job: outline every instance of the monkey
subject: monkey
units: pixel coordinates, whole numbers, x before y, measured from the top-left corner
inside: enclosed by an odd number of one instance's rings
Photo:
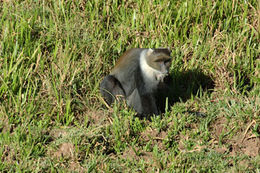
[[[156,96],[158,96],[159,87],[164,85],[164,80],[169,74],[169,68],[170,68],[172,59],[170,55],[171,53],[170,49],[166,48],[159,48],[155,49],[147,48],[133,48],[128,50],[120,57],[115,66],[107,76],[101,81],[100,86],[100,91],[102,96],[106,102],[110,106],[115,100],[116,96],[121,95],[126,101],[127,105],[131,107],[140,115],[151,115],[153,114],[158,115],[160,112]]]

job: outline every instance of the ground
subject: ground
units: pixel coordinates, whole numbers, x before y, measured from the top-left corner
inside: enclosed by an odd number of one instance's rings
[[[235,1],[198,1],[163,1],[134,0],[124,1],[89,1],[83,0],[75,1],[69,0],[65,1],[1,0],[0,5],[0,145],[0,172],[260,172],[260,166],[260,88],[259,3],[255,0]],[[145,117],[137,117],[136,112],[127,107],[123,101],[107,108],[99,92],[99,83],[108,74],[124,51],[134,47],[150,48],[169,47],[172,51],[172,64],[170,70],[170,90],[167,94],[165,113],[155,116]]]

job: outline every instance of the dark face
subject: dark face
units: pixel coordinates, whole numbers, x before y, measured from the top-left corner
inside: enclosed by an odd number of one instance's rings
[[[148,57],[147,58],[147,64],[153,68],[165,74],[167,74],[169,73],[169,69],[171,65],[171,60],[170,53],[169,49],[154,49],[153,53]]]

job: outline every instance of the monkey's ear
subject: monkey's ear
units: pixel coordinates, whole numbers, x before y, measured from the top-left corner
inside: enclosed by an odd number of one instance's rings
[[[147,56],[149,56],[155,51],[153,49],[149,48],[147,52]]]
[[[167,48],[169,56],[171,55],[171,50],[168,46]]]

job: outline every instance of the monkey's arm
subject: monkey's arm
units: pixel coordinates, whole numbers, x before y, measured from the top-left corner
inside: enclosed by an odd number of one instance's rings
[[[150,115],[154,114],[157,115],[159,114],[158,109],[156,104],[156,100],[154,96],[152,94],[146,93],[148,94],[144,94],[140,95],[141,99],[142,110],[142,114],[146,115]]]
[[[139,73],[136,73],[135,77],[135,81],[138,94],[139,100],[140,101],[134,104],[138,104],[138,106],[141,107],[141,111],[137,112],[146,115],[159,114],[158,108],[157,107],[156,100],[154,94],[152,90],[147,89],[147,85],[144,80],[143,78],[144,77],[137,74],[140,74],[140,70],[139,68],[137,72]]]
[[[139,114],[149,115],[154,114],[158,114],[157,106],[156,105],[155,98],[150,94],[140,94],[140,93],[137,88],[132,92],[132,94],[127,97],[127,104],[131,107]]]
[[[100,85],[100,91],[102,96],[109,106],[110,105],[115,101],[116,96],[121,96],[125,97],[125,92],[120,82],[114,76],[110,75],[107,75],[102,81]]]

